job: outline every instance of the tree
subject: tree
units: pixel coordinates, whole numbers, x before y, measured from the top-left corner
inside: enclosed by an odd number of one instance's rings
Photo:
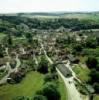
[[[94,88],[96,93],[99,93],[99,83],[94,83]]]
[[[44,80],[45,82],[49,82],[54,81],[58,79],[58,74],[56,73],[48,73],[50,74],[46,74],[44,78]]]
[[[45,96],[36,94],[32,99],[33,100],[47,100],[47,98]]]
[[[55,64],[54,64],[50,66],[50,72],[52,73],[57,72],[56,69],[55,65],[56,66]]]
[[[95,82],[99,82],[99,72],[94,69],[92,69],[90,73],[91,81],[93,84]]]
[[[76,45],[72,48],[77,52],[81,52],[82,50],[82,46],[79,44]]]
[[[98,62],[96,69],[98,72],[99,70],[99,64]]]
[[[10,45],[10,47],[13,43],[11,35],[9,33],[7,41],[8,45]]]
[[[94,57],[91,56],[89,57],[88,58],[86,61],[87,66],[90,68],[96,68],[96,67],[98,63],[97,59]]]
[[[44,73],[44,74],[48,72],[48,62],[45,58],[45,56],[43,56],[42,55],[41,60],[37,69],[39,72]]]
[[[48,100],[60,100],[60,94],[58,90],[57,89],[56,85],[54,83],[50,82],[48,83],[46,83],[42,91],[42,94],[47,97]]]
[[[26,33],[26,35],[25,35],[27,39],[28,42],[31,43],[32,43],[33,39],[32,38],[32,34],[30,33]]]
[[[0,57],[4,57],[4,49],[2,45],[0,45]]]
[[[89,37],[86,41],[86,47],[92,48],[96,48],[97,44],[97,42],[96,38],[92,37]]]
[[[35,60],[31,59],[30,59],[26,62],[26,66],[27,64],[31,70],[36,70],[37,65],[35,64]]]
[[[99,47],[99,37],[96,38],[96,40]]]

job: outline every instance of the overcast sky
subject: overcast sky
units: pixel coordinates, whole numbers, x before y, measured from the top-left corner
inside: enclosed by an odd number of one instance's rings
[[[48,12],[63,11],[99,11],[99,0],[0,0],[0,13],[4,13],[19,12]]]

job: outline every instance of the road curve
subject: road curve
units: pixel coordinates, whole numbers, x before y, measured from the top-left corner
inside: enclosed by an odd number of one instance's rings
[[[6,83],[8,76],[9,78],[10,73],[15,72],[17,71],[21,64],[21,62],[19,58],[18,59],[18,55],[16,55],[16,66],[13,70],[11,67],[9,63],[10,62],[7,62],[6,67],[8,69],[8,73],[0,80],[0,84]]]

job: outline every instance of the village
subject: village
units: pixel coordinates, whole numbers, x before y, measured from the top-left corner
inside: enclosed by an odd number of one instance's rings
[[[98,29],[89,29],[90,27],[88,23],[88,29],[83,29],[84,27],[79,26],[75,26],[76,24],[74,23],[80,23],[77,19],[49,19],[48,21],[35,19],[27,19],[23,17],[22,20],[19,16],[17,20],[17,17],[11,19],[9,17],[5,18],[9,23],[11,27],[10,29],[7,25],[5,30],[5,25],[3,26],[4,23],[1,20],[1,24],[4,28],[0,28],[5,31],[0,33],[1,34],[0,41],[0,90],[2,90],[0,94],[0,98],[2,98],[2,100],[6,100],[8,97],[8,100],[15,98],[15,100],[32,100],[30,99],[36,100],[33,98],[39,98],[39,96],[37,95],[43,96],[49,100],[53,98],[58,98],[54,100],[93,100],[94,97],[98,95],[98,60],[99,40],[99,36],[97,35]],[[51,94],[50,95],[45,95],[47,90],[51,88],[53,91],[50,90],[49,90]],[[58,20],[59,20],[59,24],[60,26],[61,27],[57,28],[56,27]],[[80,30],[76,30],[80,27],[83,28]],[[66,25],[64,24],[64,21],[67,21]],[[82,24],[86,25],[84,20]],[[53,23],[55,24],[54,29],[53,27]],[[16,18],[16,22],[13,22],[15,19]],[[74,26],[70,23],[73,22]],[[45,25],[49,23],[49,26]],[[92,66],[92,64],[94,66],[94,70]],[[17,25],[18,21],[20,23]],[[60,25],[60,22],[63,22],[63,24],[61,23]],[[68,26],[66,29],[65,25],[66,26]],[[7,24],[6,20],[5,24]],[[69,26],[70,24],[70,28],[68,28]],[[94,77],[96,78],[94,81]],[[0,18],[3,20],[2,17]],[[57,92],[52,93],[55,91]],[[21,23],[19,21],[20,19]],[[37,27],[35,28],[32,27]],[[73,30],[75,29],[76,31]]]

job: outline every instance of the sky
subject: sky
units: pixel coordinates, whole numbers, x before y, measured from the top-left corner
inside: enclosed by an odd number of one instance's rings
[[[0,13],[11,13],[26,12],[55,12],[60,11],[58,12],[62,11],[69,12],[73,12],[88,11],[99,11],[99,0],[0,0]]]

